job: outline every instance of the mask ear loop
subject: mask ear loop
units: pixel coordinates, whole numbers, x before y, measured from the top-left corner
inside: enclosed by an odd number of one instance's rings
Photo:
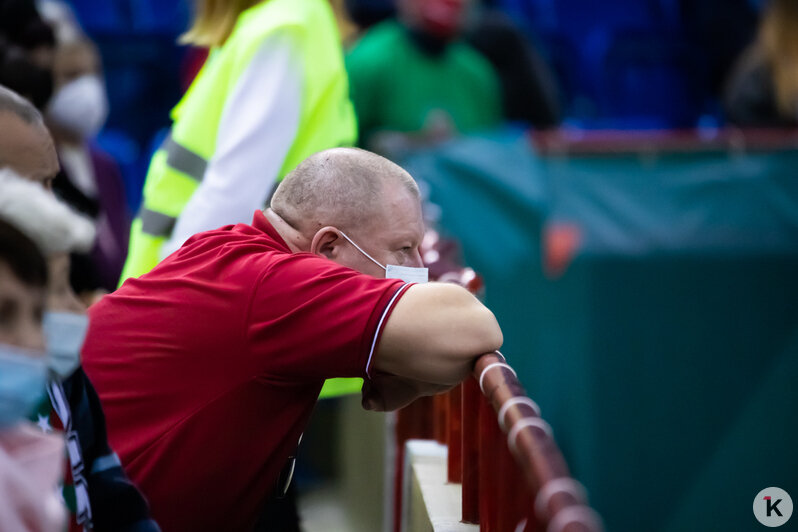
[[[342,236],[350,243],[359,251],[369,259],[384,270],[388,271],[387,270],[386,266],[384,266],[366,252],[346,235],[344,232],[339,230]]]

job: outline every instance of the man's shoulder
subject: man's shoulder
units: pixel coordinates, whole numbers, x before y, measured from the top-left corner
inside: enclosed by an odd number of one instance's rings
[[[231,291],[231,298],[236,287],[245,290],[252,284],[263,270],[283,256],[292,255],[285,243],[266,232],[247,224],[238,224],[200,233],[193,236],[179,249],[170,255],[149,272],[138,277],[128,279],[112,296],[136,296],[144,299],[165,300],[171,293],[192,294],[192,289],[209,290],[214,287]],[[122,302],[126,297],[112,297],[110,302]]]

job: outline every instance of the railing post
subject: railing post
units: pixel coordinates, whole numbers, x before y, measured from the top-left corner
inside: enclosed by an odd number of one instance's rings
[[[448,457],[447,464],[447,480],[451,483],[462,483],[462,390],[463,386],[462,384],[450,391],[447,395],[449,402],[447,432]]]
[[[462,518],[463,522],[476,524],[480,522],[479,507],[479,481],[478,466],[480,461],[479,450],[479,405],[482,399],[478,384],[474,379],[467,379],[462,385],[461,413],[462,425],[462,432],[461,436],[462,448],[461,468],[462,474]]]
[[[503,444],[500,431],[492,407],[486,399],[482,397],[479,404],[480,429],[479,434],[479,502],[480,532],[501,532],[497,526],[498,508],[497,509],[499,484],[497,461],[500,445]]]
[[[514,532],[518,523],[524,518],[529,507],[533,507],[533,502],[529,487],[520,472],[520,468],[508,449],[501,431],[498,435],[497,445],[498,449],[497,464],[499,482],[496,496],[498,500],[497,530]]]
[[[448,432],[447,428],[449,400],[446,394],[439,394],[434,396],[433,397],[433,437],[438,443],[445,444],[447,443],[447,436]]]
[[[400,532],[401,526],[403,468],[404,460],[404,445],[407,440],[417,438],[428,439],[433,437],[433,421],[429,413],[433,406],[433,397],[422,397],[397,412],[396,430],[396,459],[395,463],[393,500],[394,512],[394,532]]]

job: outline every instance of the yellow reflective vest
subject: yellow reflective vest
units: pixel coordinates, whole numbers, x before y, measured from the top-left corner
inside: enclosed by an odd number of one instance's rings
[[[182,99],[172,111],[173,124],[169,136],[153,156],[146,177],[141,208],[132,224],[128,255],[120,281],[147,273],[160,261],[161,248],[171,235],[178,217],[202,181],[208,163],[215,151],[219,126],[226,100],[264,41],[277,32],[290,32],[298,49],[297,57],[302,58],[303,90],[297,134],[284,160],[278,176],[279,180],[311,154],[333,147],[353,145],[356,140],[356,121],[351,103],[340,40],[333,13],[327,0],[268,0],[242,12],[230,37],[222,46],[211,51],[208,60]],[[322,395],[336,395],[360,390],[359,380],[335,380],[327,382]]]

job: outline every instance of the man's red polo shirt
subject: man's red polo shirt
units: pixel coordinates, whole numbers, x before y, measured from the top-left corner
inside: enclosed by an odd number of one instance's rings
[[[250,530],[288,457],[295,451],[324,379],[334,377],[365,377],[387,316],[407,286],[402,281],[372,278],[310,253],[292,253],[261,212],[257,212],[251,225],[240,224],[196,235],[150,273],[126,283],[90,309],[91,324],[83,351],[83,366],[101,397],[108,424],[109,439],[129,474],[149,499],[154,517],[165,531],[210,530]]]

